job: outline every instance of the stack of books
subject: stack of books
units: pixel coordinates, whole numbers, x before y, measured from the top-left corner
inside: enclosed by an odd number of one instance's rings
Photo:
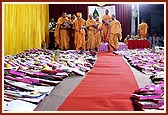
[[[8,111],[33,111],[37,106],[45,97],[45,96],[49,95],[51,91],[67,77],[78,76],[82,76],[84,77],[87,72],[92,69],[97,58],[97,52],[69,50],[65,51],[58,50],[54,51],[46,49],[31,49],[26,51],[25,51],[15,55],[14,56],[8,55],[4,57],[4,92],[4,97],[3,110]]]
[[[152,110],[157,111],[164,110],[164,82],[159,82],[161,83],[155,84],[147,85],[144,87],[134,91],[135,92],[131,95],[131,99],[134,106],[134,109],[138,111],[143,111]]]

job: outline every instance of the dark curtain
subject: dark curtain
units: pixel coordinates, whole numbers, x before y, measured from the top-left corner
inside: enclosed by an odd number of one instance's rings
[[[73,15],[71,14],[76,14],[76,12],[81,12],[82,14],[83,19],[85,19],[86,21],[87,17],[88,7],[89,5],[87,4],[49,4],[49,18],[51,19],[53,16],[56,22],[57,20],[57,19],[61,16],[63,12],[67,12],[65,13],[69,14]],[[91,5],[95,5],[93,4],[92,4]]]
[[[49,16],[50,20],[53,16],[56,22],[57,20],[62,14],[62,12],[67,12],[65,13],[69,14],[67,13],[74,14],[77,12],[81,12],[82,14],[83,19],[87,20],[88,6],[98,6],[95,4],[49,4]],[[111,5],[115,5],[116,7],[116,16],[117,20],[119,20],[122,26],[122,35],[123,37],[122,42],[123,40],[127,35],[131,33],[131,4],[108,4],[108,6]]]
[[[131,33],[131,16],[132,18],[131,11],[132,13],[131,9],[132,10],[131,4],[116,4],[116,16],[117,20],[119,20],[121,24],[122,28],[122,38],[123,36],[122,42],[126,36]]]

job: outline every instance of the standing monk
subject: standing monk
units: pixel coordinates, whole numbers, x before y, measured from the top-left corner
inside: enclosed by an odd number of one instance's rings
[[[120,22],[117,20],[116,20],[114,15],[112,15],[112,20],[109,25],[109,50],[112,51],[116,51],[118,48],[118,40],[121,39],[122,36],[121,35],[122,30]]]
[[[100,47],[102,36],[102,24],[99,20],[99,17],[96,17],[96,21],[97,27],[95,33],[95,45],[96,49],[95,47],[96,51],[98,51],[99,46]]]
[[[74,22],[73,25],[74,23],[74,30],[75,28],[74,37],[74,43],[76,50],[77,50],[81,49],[86,50],[86,45],[85,36],[86,32],[85,31],[86,26],[86,22],[83,18],[82,20],[82,14],[80,12],[76,12],[78,13],[76,14],[77,18]]]
[[[95,32],[96,28],[95,30],[96,25],[96,21],[94,20],[92,15],[90,13],[88,20],[86,22],[86,26],[88,38],[87,43],[87,49],[90,50],[94,50],[95,48]]]
[[[140,38],[142,39],[146,39],[147,37],[148,31],[148,27],[147,23],[144,22],[144,20],[142,20],[141,24],[138,25],[138,29]]]
[[[71,27],[69,25],[69,20],[66,16],[66,14],[64,11],[62,14],[62,17],[59,18],[57,22],[56,28],[54,36],[55,36],[55,44],[58,45],[59,45],[59,47],[63,50],[67,50],[69,47],[69,37],[67,29],[67,28]]]
[[[108,42],[108,37],[107,36],[108,32],[108,28],[111,18],[109,14],[108,16],[109,11],[107,8],[105,11],[106,14],[102,17],[102,19],[103,27],[102,25],[103,31],[103,42]]]

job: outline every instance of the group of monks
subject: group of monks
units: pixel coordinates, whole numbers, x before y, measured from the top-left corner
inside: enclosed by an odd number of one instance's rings
[[[78,12],[77,12],[75,16],[74,14],[71,18],[71,14],[67,14],[64,12],[63,12],[61,17],[58,19],[57,24],[55,28],[55,34],[54,32],[55,42],[55,46],[61,48],[59,49],[65,50],[70,49],[70,45],[72,45],[72,42],[69,41],[72,40],[73,42],[74,48],[77,50],[95,50],[97,51],[102,41],[103,42],[108,42],[110,51],[113,51],[118,49],[118,42],[122,37],[122,31],[120,22],[117,19],[116,21],[115,15],[110,16],[108,13],[109,13],[109,10],[107,9],[105,10],[105,14],[102,18],[102,22],[99,21],[99,17],[95,17],[97,18],[95,20],[91,14],[89,15],[87,20],[84,20],[82,17],[82,13]]]

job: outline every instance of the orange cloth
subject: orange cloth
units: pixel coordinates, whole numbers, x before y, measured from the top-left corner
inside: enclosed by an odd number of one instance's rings
[[[96,22],[96,23],[98,26],[95,32],[95,47],[98,48],[99,48],[101,43],[102,37],[102,23],[97,21]]]
[[[110,29],[109,44],[110,50],[111,52],[112,48],[115,50],[119,49],[118,48],[118,39],[121,39],[122,35],[121,33],[122,31],[120,22],[117,20],[112,20],[110,23]]]
[[[65,22],[68,22],[69,21],[68,18],[66,18],[60,17],[57,22],[57,23],[54,36],[55,36],[55,44],[59,46],[62,50],[67,50],[69,47],[69,37],[67,29],[63,28],[62,30],[61,25],[62,24]]]
[[[86,22],[87,33],[88,37],[87,44],[87,49],[89,49],[94,50],[95,48],[95,31],[96,29],[92,26],[95,25],[96,25],[96,21],[95,20],[91,20],[89,18]]]
[[[73,24],[77,18],[76,18],[72,20]]]
[[[140,38],[146,38],[147,37],[148,27],[147,23],[143,22],[142,23],[138,25],[138,29]]]
[[[104,15],[102,18],[102,20],[106,21],[110,21],[111,20],[111,16],[107,15]]]
[[[102,28],[103,30],[103,41],[106,41],[104,42],[108,41],[107,35],[108,33],[108,25],[110,24],[104,23],[103,24]],[[102,20],[103,20],[109,23],[109,22],[111,19],[112,18],[108,15],[104,15],[102,18]]]
[[[80,18],[81,19],[76,19],[73,24],[74,24],[74,30],[75,28],[74,37],[74,43],[76,50],[79,50],[81,48],[85,50],[86,50],[86,46],[85,35],[86,34],[84,29],[82,28],[85,26],[85,22],[86,22],[84,19]]]
[[[115,33],[119,33],[119,35],[122,31],[120,22],[117,20],[112,20],[110,23],[110,33],[117,34]]]

